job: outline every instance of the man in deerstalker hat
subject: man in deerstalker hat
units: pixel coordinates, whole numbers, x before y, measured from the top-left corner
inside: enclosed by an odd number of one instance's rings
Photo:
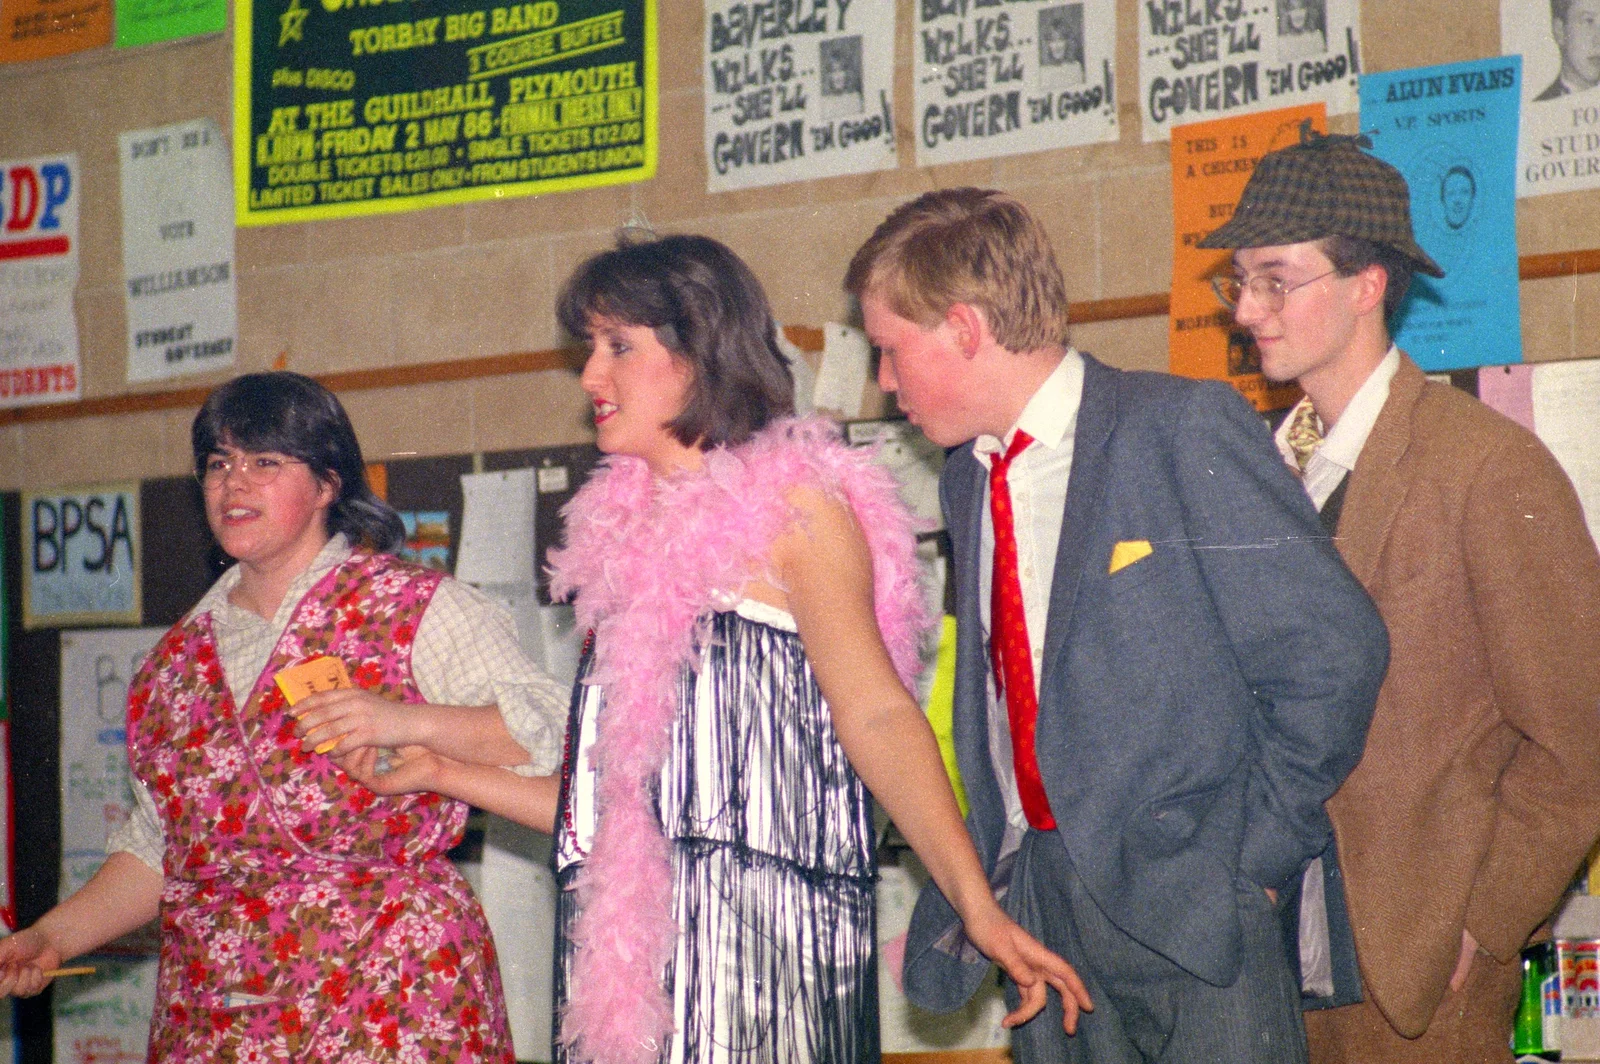
[[[1286,417],[1275,438],[1349,565],[1379,606],[1391,637],[1391,660],[1362,760],[1328,804],[1336,844],[1303,877],[1301,897],[1282,900],[1296,914],[1307,1031],[1314,1063],[1512,1061],[1507,1043],[1520,986],[1519,950],[1550,914],[1600,826],[1600,670],[1600,561],[1572,486],[1534,434],[1452,387],[1431,382],[1392,342],[1388,328],[1414,272],[1443,275],[1412,235],[1407,184],[1397,170],[1365,152],[1366,138],[1321,136],[1305,130],[1301,142],[1261,159],[1231,220],[1200,243],[1234,250],[1232,272],[1214,281],[1218,295],[1253,337],[1268,379],[1299,382],[1306,396]]]

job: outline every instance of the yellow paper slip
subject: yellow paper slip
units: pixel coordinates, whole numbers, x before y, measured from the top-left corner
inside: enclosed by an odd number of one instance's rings
[[[344,663],[341,659],[329,656],[320,656],[279,671],[273,678],[291,707],[311,694],[323,691],[352,688],[352,684]],[[338,737],[326,741],[315,747],[315,752],[321,754],[330,750],[338,743]]]
[[[353,686],[343,661],[339,658],[328,656],[319,656],[279,671],[275,676],[274,680],[291,707],[313,693],[338,689],[346,689]]]

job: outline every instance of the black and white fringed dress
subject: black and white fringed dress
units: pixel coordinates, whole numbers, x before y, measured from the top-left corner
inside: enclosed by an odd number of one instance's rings
[[[790,615],[742,598],[741,588],[768,575],[772,544],[799,518],[791,493],[818,491],[850,507],[872,560],[873,616],[901,682],[914,688],[930,617],[915,561],[913,524],[890,473],[867,453],[844,446],[834,425],[814,420],[775,422],[738,447],[706,451],[701,468],[657,476],[638,458],[611,456],[565,508],[567,544],[550,555],[553,596],[574,596],[579,624],[592,631],[571,710],[557,827],[559,1056],[563,1064],[853,1064],[878,1058],[872,814],[867,792],[848,763]]]
[[[684,670],[670,752],[660,777],[659,810],[673,853],[675,915],[681,931],[669,976],[677,1035],[659,1058],[665,1064],[833,1062],[844,1064],[878,1059],[874,831],[870,796],[847,761],[790,616],[774,607],[748,600],[715,616],[699,673]],[[569,938],[578,911],[570,885],[581,866],[594,828],[594,777],[590,755],[604,690],[578,684],[571,711],[556,839],[558,910],[557,1015],[565,1002],[573,950]],[[558,1044],[557,1061],[569,1060]]]

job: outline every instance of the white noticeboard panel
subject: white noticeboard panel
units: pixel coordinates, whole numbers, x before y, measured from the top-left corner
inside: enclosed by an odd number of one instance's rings
[[[61,802],[62,846],[61,897],[67,897],[89,879],[105,860],[107,832],[127,821],[133,807],[125,745],[126,693],[135,668],[165,631],[157,628],[70,631],[61,635]],[[53,992],[55,1060],[63,1064],[144,1060],[155,991],[156,957],[122,959],[95,958],[96,974],[58,981]]]

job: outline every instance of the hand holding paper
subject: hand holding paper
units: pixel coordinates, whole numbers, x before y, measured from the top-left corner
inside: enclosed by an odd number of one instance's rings
[[[314,712],[319,706],[302,707],[301,703],[320,693],[341,690],[354,690],[343,660],[330,656],[320,656],[282,670],[273,678],[291,708],[300,710],[294,714],[300,721],[296,728],[297,734],[311,743],[310,733],[328,723],[326,716],[307,723],[305,717],[308,710]],[[334,749],[345,733],[326,738],[314,744],[314,753],[325,754]]]
[[[297,718],[296,732],[315,752],[343,756],[358,748],[371,747],[387,753],[400,746],[417,744],[425,738],[422,732],[425,721],[421,715],[396,702],[366,690],[351,687],[324,691],[308,696],[294,707]]]

